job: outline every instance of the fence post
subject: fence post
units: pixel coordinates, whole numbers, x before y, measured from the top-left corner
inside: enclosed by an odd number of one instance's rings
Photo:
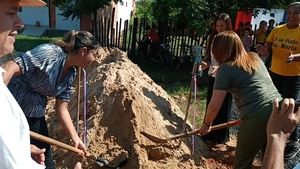
[[[131,57],[132,55],[135,59],[137,57],[136,54],[136,40],[137,42],[136,38],[137,32],[138,22],[138,18],[134,18],[133,26],[132,35],[131,50]]]

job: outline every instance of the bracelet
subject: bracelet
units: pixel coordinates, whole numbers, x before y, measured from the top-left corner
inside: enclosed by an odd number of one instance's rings
[[[208,124],[204,121],[203,123],[208,127],[212,126],[210,125],[212,124]]]

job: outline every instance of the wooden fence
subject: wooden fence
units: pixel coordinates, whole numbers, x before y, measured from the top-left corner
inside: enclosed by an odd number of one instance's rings
[[[128,52],[129,57],[135,57],[136,52],[138,43],[136,43],[143,38],[146,33],[145,27],[148,25],[155,29],[156,23],[150,23],[143,19],[133,18],[131,21],[127,20],[122,21],[122,19],[116,21],[112,18],[115,18],[115,8],[112,9],[111,17],[98,17],[96,21],[97,25],[95,31],[94,29],[94,34],[98,39],[101,45],[109,48],[116,47],[123,51]],[[195,45],[201,45],[205,44],[206,37],[204,33],[200,33],[190,32],[186,30],[177,29],[176,23],[170,20],[167,25],[168,30],[164,33],[164,37],[160,39],[166,39],[166,42],[160,42],[163,43],[167,43],[171,46],[170,51],[174,56],[179,58],[183,58],[192,54],[192,50]]]

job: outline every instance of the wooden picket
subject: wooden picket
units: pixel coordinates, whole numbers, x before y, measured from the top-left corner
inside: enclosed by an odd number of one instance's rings
[[[112,8],[111,17],[105,17],[97,16],[96,22],[98,26],[97,25],[97,29],[94,29],[94,35],[96,35],[101,45],[109,48],[116,47],[123,51],[127,52],[131,57],[135,57],[137,46],[137,42],[141,40],[145,35],[146,31],[145,30],[146,26],[149,25],[155,28],[156,23],[150,23],[145,19],[132,18],[132,21],[119,19],[119,21],[114,21],[115,12],[115,8]],[[171,53],[176,57],[183,58],[192,54],[192,50],[194,45],[199,45],[203,46],[206,39],[205,33],[196,33],[185,30],[178,29],[178,27],[174,21],[169,21],[170,29],[166,33],[162,39],[167,39],[166,43],[170,44],[171,48],[170,49]],[[122,25],[124,25],[124,29],[122,31]]]

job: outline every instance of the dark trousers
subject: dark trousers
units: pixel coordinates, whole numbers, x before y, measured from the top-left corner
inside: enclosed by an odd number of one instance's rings
[[[270,75],[275,86],[283,98],[292,98],[296,100],[299,100],[300,84],[300,76],[282,76],[269,71]],[[298,124],[290,136],[290,140],[297,141],[299,138],[299,131],[300,127],[299,124]]]
[[[43,117],[39,118],[26,117],[30,128],[30,131],[36,132],[37,133],[48,137],[48,130],[46,122],[44,115]],[[44,148],[46,149],[45,156],[45,161],[46,169],[55,169],[55,165],[53,159],[52,153],[52,149],[50,145],[46,143],[33,139],[31,139],[31,143],[39,148]]]
[[[232,96],[228,91],[225,97],[221,107],[215,119],[214,120],[212,125],[215,125],[228,122],[230,119],[231,108],[232,100]],[[212,131],[206,135],[202,136],[202,140],[203,139],[218,143],[223,143],[229,140],[229,128],[223,128],[225,129],[221,129],[213,131]],[[209,77],[209,81],[207,97],[207,101],[206,110],[207,108],[209,103],[211,99],[213,91],[213,87],[215,80],[215,78],[213,77]]]

